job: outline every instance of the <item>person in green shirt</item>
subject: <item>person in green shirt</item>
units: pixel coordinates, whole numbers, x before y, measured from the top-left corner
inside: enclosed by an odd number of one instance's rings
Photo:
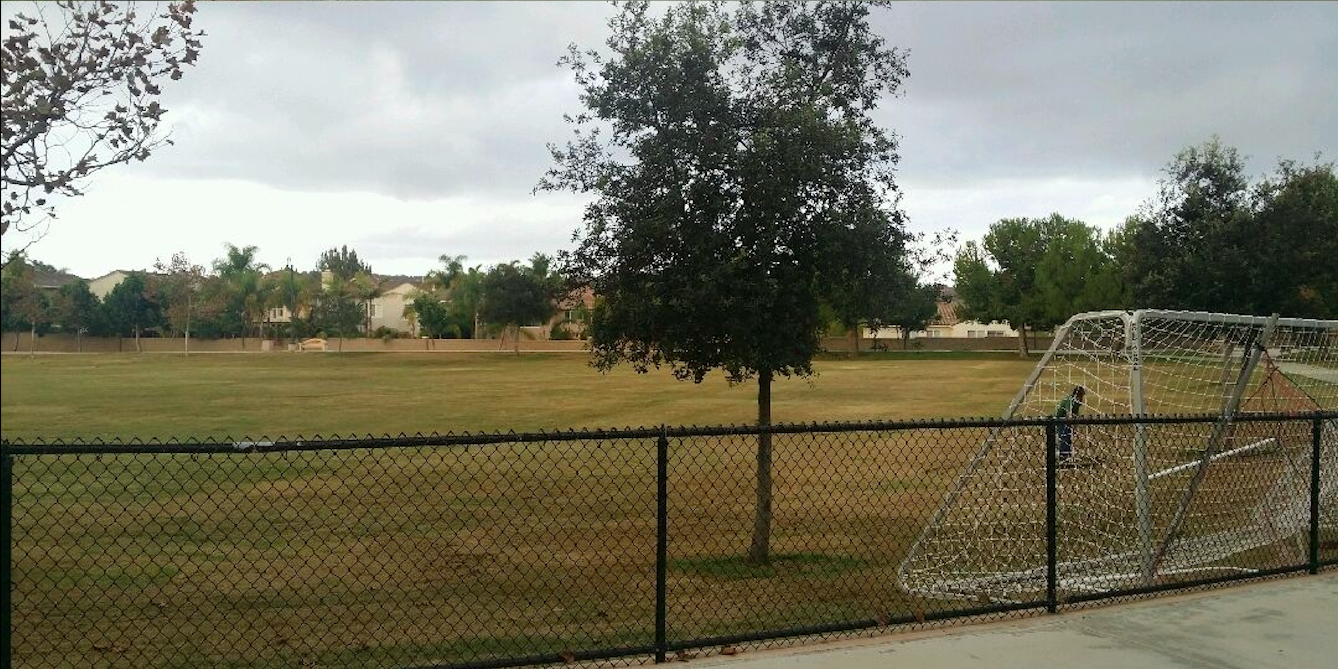
[[[1068,419],[1077,417],[1082,407],[1086,389],[1080,385],[1074,388],[1057,406],[1054,417],[1061,419]],[[1058,459],[1060,463],[1068,462],[1072,455],[1072,426],[1066,423],[1060,423],[1057,427],[1058,449]]]

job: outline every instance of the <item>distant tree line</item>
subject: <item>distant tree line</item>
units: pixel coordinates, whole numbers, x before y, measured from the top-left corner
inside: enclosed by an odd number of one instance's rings
[[[384,333],[373,332],[369,304],[386,289],[354,250],[344,246],[322,252],[313,271],[299,271],[290,266],[275,270],[257,260],[258,247],[226,244],[224,255],[206,267],[192,262],[183,252],[155,264],[152,271],[133,271],[100,300],[83,278],[57,287],[38,285],[37,276],[60,274],[58,269],[17,253],[7,260],[0,281],[0,323],[5,331],[29,331],[34,337],[55,331],[81,336],[244,338],[354,337]],[[464,256],[442,256],[443,268],[428,273],[411,296],[402,316],[417,324],[420,335],[437,338],[469,338],[507,333],[518,335],[519,326],[545,323],[556,311],[556,302],[564,296],[566,282],[551,267],[551,258],[537,253],[526,266],[514,261],[489,268],[463,266]],[[276,309],[283,309],[279,318],[270,317]]]
[[[1160,308],[1313,318],[1338,318],[1338,175],[1333,162],[1281,160],[1273,173],[1251,182],[1239,152],[1215,137],[1202,145],[1185,148],[1166,167],[1157,193],[1110,234],[1078,220],[1056,214],[1043,218],[1008,218],[995,223],[980,243],[966,243],[953,262],[957,294],[963,303],[965,318],[1007,321],[1017,330],[1054,328],[1076,312],[1103,309]],[[1027,352],[1026,337],[1019,338],[1021,352]]]

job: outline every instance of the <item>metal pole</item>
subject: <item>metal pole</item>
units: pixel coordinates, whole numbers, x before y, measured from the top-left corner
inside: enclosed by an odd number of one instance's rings
[[[1189,507],[1206,475],[1209,466],[1232,426],[1246,387],[1256,367],[1270,340],[1279,315],[1274,314],[1263,327],[1261,332],[1253,342],[1247,342],[1241,366],[1230,392],[1225,394],[1221,414],[1214,426],[1207,445],[1199,461],[1198,465],[1152,558],[1151,565],[1146,571],[1153,579],[1158,574],[1162,563],[1181,530]]]
[[[1153,535],[1151,517],[1151,498],[1149,482],[1147,451],[1148,445],[1147,424],[1141,420],[1135,425],[1134,466],[1135,507],[1138,523],[1141,569],[1144,587],[1151,585],[1153,578],[1151,570],[1153,550]],[[1142,312],[1135,312],[1126,323],[1127,350],[1131,363],[1130,374],[1131,410],[1137,416],[1147,415],[1144,385],[1142,339]]]
[[[185,329],[185,336],[184,347],[185,357],[189,356],[190,329],[192,305],[192,294],[190,291],[194,289],[188,285],[187,306],[187,311]]]
[[[657,441],[657,517],[656,574],[655,651],[655,663],[664,663],[667,658],[667,533],[668,511],[668,442],[667,430],[662,424],[660,436]]]
[[[1046,599],[1048,613],[1058,613],[1057,584],[1057,565],[1058,557],[1057,534],[1057,506],[1058,502],[1057,481],[1056,425],[1052,422],[1045,425],[1046,445],[1046,493],[1047,497],[1046,512],[1047,578],[1047,592]]]
[[[1319,556],[1320,538],[1319,534],[1320,504],[1321,443],[1323,420],[1317,415],[1312,421],[1312,456],[1310,478],[1309,551],[1309,574],[1319,574]]]
[[[0,666],[10,667],[13,659],[12,634],[12,614],[13,610],[11,565],[14,540],[12,521],[12,501],[13,456],[5,451],[0,457],[0,592],[4,600],[0,604],[0,650]]]

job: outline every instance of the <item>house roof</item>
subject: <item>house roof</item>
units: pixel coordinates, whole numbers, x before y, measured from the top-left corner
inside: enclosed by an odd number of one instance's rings
[[[409,281],[404,281],[383,290],[383,294],[388,294],[392,293],[399,294],[407,294],[418,289],[418,285]],[[390,284],[384,283],[380,284],[386,286]]]
[[[937,313],[931,324],[950,326],[959,323],[960,319],[957,313],[957,309],[960,303],[954,301],[950,302],[940,301],[936,303]]]
[[[954,286],[939,285],[939,297],[937,303],[937,314],[931,324],[949,326],[958,324],[961,320],[958,311],[962,303],[957,299]]]
[[[560,309],[573,309],[580,305],[588,309],[593,307],[594,303],[594,294],[592,289],[587,286],[558,298],[556,306]]]
[[[74,283],[83,280],[83,278],[63,270],[39,268],[33,268],[33,279],[34,283],[38,288],[49,289],[57,289],[65,285]]]
[[[97,281],[101,278],[106,278],[112,276],[112,274],[129,274],[135,270],[129,269],[115,269],[99,277],[92,277],[89,281]]]
[[[382,286],[389,286],[397,288],[405,284],[415,287],[419,286],[423,281],[424,277],[413,275],[388,275],[372,274],[373,278]]]

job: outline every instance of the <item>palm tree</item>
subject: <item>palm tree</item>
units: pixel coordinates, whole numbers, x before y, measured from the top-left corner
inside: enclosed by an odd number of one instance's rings
[[[428,282],[435,284],[444,293],[448,294],[454,290],[464,275],[464,262],[468,257],[464,255],[453,256],[442,254],[439,259],[443,266],[442,270],[436,270],[429,273]]]
[[[289,263],[283,270],[272,275],[267,282],[269,284],[265,304],[265,308],[284,308],[288,314],[288,337],[295,340],[297,333],[298,319],[308,312],[313,302],[320,292],[320,287],[309,275],[296,272]]]
[[[251,245],[240,247],[226,242],[226,256],[213,262],[213,268],[223,282],[228,295],[228,301],[232,309],[242,320],[240,331],[243,340],[242,344],[245,349],[245,339],[249,326],[263,314],[266,290],[261,281],[262,273],[270,269],[267,265],[257,262],[258,247]]]
[[[238,247],[230,243],[225,243],[226,257],[213,261],[212,266],[216,273],[222,278],[227,279],[242,274],[253,273],[257,274],[270,270],[266,264],[256,262],[259,247],[252,245]]]
[[[481,264],[466,269],[464,263],[468,257],[464,255],[444,255],[439,256],[439,261],[443,265],[442,269],[430,272],[424,282],[430,285],[430,290],[438,294],[443,301],[448,303],[453,318],[460,326],[461,330],[467,327],[471,333],[471,338],[478,338],[480,329],[479,312],[481,302],[483,273]]]
[[[363,335],[371,336],[371,329],[370,325],[371,317],[370,305],[371,301],[381,296],[382,290],[380,283],[369,274],[360,271],[355,275],[350,284],[354,296],[363,305],[364,321]]]

